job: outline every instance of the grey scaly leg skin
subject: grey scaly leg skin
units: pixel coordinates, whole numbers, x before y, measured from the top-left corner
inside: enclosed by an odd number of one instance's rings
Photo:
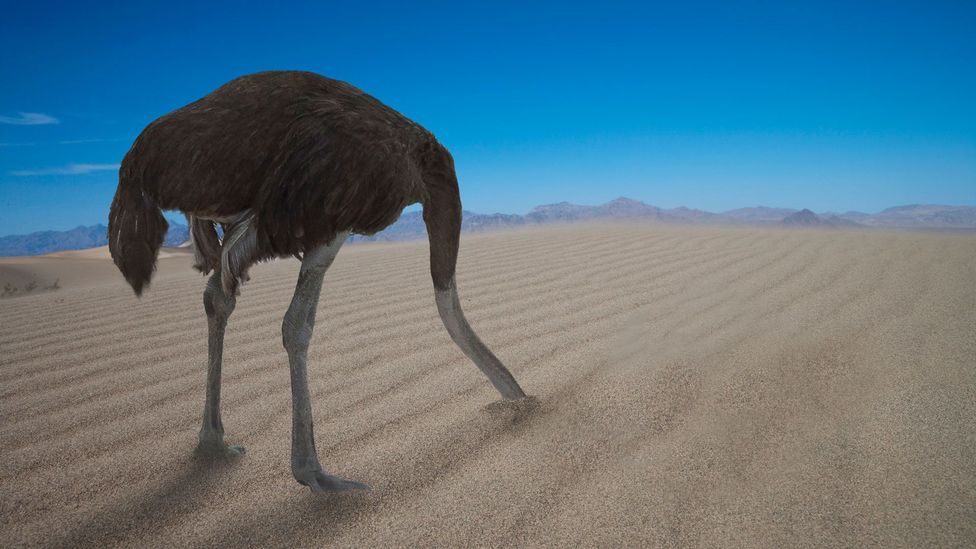
[[[315,314],[325,273],[332,263],[348,232],[343,232],[327,245],[307,252],[304,256],[294,297],[285,315],[282,328],[283,344],[288,353],[289,359],[293,407],[292,448],[291,463],[293,475],[299,483],[307,486],[314,492],[357,490],[368,490],[368,485],[339,478],[325,473],[319,463],[315,447],[310,397],[307,379],[307,352],[314,326]]]
[[[435,299],[440,316],[447,330],[454,341],[460,348],[478,367],[487,377],[504,398],[511,400],[525,398],[526,395],[512,375],[496,356],[481,341],[465,319],[460,303],[454,278],[452,277],[446,289],[435,288]]]
[[[227,446],[223,439],[224,432],[220,412],[220,393],[223,341],[227,321],[236,306],[236,296],[225,294],[221,286],[221,276],[219,270],[210,277],[204,295],[204,305],[208,319],[208,374],[203,422],[199,435],[199,443],[196,449],[196,454],[213,457],[239,457],[245,452],[242,446]]]

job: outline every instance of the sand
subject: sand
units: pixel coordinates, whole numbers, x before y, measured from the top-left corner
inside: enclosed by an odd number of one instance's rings
[[[146,297],[136,300],[107,259],[62,257],[81,270],[58,291],[0,301],[0,546],[476,546],[973,546],[976,542],[976,236],[952,234],[586,225],[464,236],[457,283],[470,322],[541,405],[528,412],[497,404],[497,393],[451,342],[434,309],[425,242],[349,245],[327,276],[310,357],[310,382],[320,459],[329,472],[371,484],[371,492],[316,496],[293,481],[289,470],[290,398],[287,359],[280,342],[280,324],[296,279],[298,261],[284,260],[255,267],[227,330],[222,412],[229,442],[244,444],[249,451],[239,463],[205,463],[192,458],[204,397],[207,328],[200,299],[205,279],[189,269],[189,257],[165,257]],[[48,258],[34,260],[33,267],[51,269]]]
[[[56,282],[60,288],[87,288],[107,284],[117,285],[121,276],[111,260],[107,245],[95,248],[57,252],[39,256],[17,257],[0,257],[0,288],[9,283],[18,289],[17,297],[24,296],[23,289],[33,281],[38,287],[30,293],[40,293]],[[188,262],[192,256],[192,249],[163,247],[158,254],[160,259],[184,258]]]

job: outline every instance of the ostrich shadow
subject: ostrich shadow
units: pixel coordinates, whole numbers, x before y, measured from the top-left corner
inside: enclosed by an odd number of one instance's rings
[[[300,536],[312,535],[315,544],[327,545],[343,532],[341,527],[387,505],[398,505],[394,501],[408,499],[435,483],[437,479],[461,469],[468,460],[476,458],[482,450],[506,433],[515,435],[531,427],[544,415],[552,411],[552,403],[531,395],[518,401],[502,400],[488,404],[453,429],[457,435],[449,447],[429,446],[422,450],[424,456],[416,461],[421,466],[410,479],[389,479],[370,491],[353,491],[337,493],[317,494],[304,491],[283,505],[251,517],[243,524],[225,525],[217,535],[220,543],[231,545],[290,545],[301,546],[309,542]]]
[[[104,546],[111,543],[123,542],[133,533],[142,536],[169,523],[178,517],[193,514],[196,510],[212,503],[211,495],[220,489],[223,479],[239,461],[226,459],[218,460],[190,457],[168,469],[174,473],[164,475],[162,482],[101,509],[96,516],[58,535],[54,545],[67,547],[86,546]],[[119,479],[120,485],[127,479]]]

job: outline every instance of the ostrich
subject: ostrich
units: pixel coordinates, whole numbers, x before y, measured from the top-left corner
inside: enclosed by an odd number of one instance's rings
[[[246,75],[230,81],[204,97],[153,121],[140,133],[121,163],[117,190],[109,213],[109,247],[114,262],[138,297],[149,284],[168,225],[160,210],[179,210],[187,216],[194,252],[194,267],[209,277],[202,299],[208,320],[208,372],[203,420],[196,452],[207,456],[238,457],[245,449],[225,444],[220,411],[221,364],[225,328],[250,265],[270,258],[296,256],[301,262],[296,289],[282,323],[282,341],[288,356],[293,408],[291,466],[295,479],[315,492],[368,489],[367,485],[328,474],[321,466],[315,449],[306,359],[324,275],[349,233],[371,235],[393,223],[408,204],[421,203],[429,239],[431,272],[437,310],[452,339],[485,375],[506,400],[524,399],[525,394],[507,368],[477,337],[462,313],[455,282],[455,269],[460,240],[461,204],[452,156],[430,132],[352,85],[309,72],[277,71]],[[217,223],[223,228],[223,238],[218,237]]]

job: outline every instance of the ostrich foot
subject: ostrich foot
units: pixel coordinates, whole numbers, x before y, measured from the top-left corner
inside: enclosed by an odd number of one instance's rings
[[[222,442],[217,443],[213,442],[204,442],[202,440],[194,450],[194,455],[198,457],[210,459],[240,459],[246,452],[244,447],[239,445],[228,445]]]
[[[309,487],[311,491],[316,493],[329,492],[338,492],[358,490],[369,491],[369,486],[363,483],[344,479],[331,475],[325,473],[319,469],[310,469],[301,471],[295,471],[294,475],[297,481],[301,484]]]

